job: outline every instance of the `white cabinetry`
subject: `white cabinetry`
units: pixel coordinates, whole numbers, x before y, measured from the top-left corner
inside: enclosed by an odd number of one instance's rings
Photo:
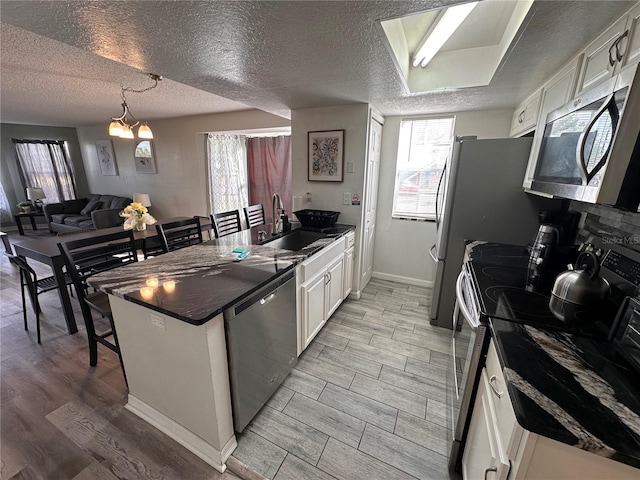
[[[530,156],[523,185],[526,188],[530,188],[535,170],[538,155],[544,134],[544,129],[547,115],[552,111],[562,106],[574,97],[577,79],[577,75],[580,69],[582,58],[582,54],[575,58],[552,77],[542,88],[542,99],[537,123],[538,127],[535,133]]]
[[[463,478],[467,480],[485,479],[490,480],[545,480],[554,479],[573,480],[596,479],[637,480],[640,476],[640,471],[627,465],[530,432],[522,428],[517,422],[495,347],[492,339],[477,394],[462,462]]]
[[[299,265],[297,273],[298,297],[298,356],[305,349],[343,300],[344,288],[345,237],[342,237]]]
[[[640,18],[640,3],[612,25],[587,47],[584,52],[584,61],[579,79],[577,93],[581,93],[609,79],[625,66],[640,62],[640,32],[638,25]]]
[[[344,255],[344,265],[343,288],[343,299],[346,299],[352,290],[354,265],[355,259],[355,236],[354,232],[351,232],[345,236],[346,248]]]
[[[527,133],[535,129],[539,111],[542,89],[540,89],[525,100],[515,111],[512,118],[510,133],[510,137],[517,137]]]

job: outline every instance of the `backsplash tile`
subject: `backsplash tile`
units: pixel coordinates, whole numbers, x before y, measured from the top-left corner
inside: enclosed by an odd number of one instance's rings
[[[578,242],[586,241],[591,236],[595,236],[599,237],[604,246],[615,244],[620,244],[635,251],[640,253],[640,213],[626,211],[603,205],[595,205],[572,201],[569,209],[586,213],[586,216],[583,227],[579,229],[577,237]]]

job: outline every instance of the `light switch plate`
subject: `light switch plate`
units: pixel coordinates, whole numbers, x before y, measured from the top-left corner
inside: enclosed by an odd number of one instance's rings
[[[345,192],[344,194],[343,192],[343,205],[351,205],[351,193],[349,193]]]
[[[354,162],[347,162],[347,173],[353,173],[354,171]]]

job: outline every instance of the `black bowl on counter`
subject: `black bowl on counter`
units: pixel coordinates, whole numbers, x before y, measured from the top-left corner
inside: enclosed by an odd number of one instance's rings
[[[308,227],[323,228],[332,227],[336,222],[340,213],[335,211],[316,210],[310,209],[305,209],[293,212],[296,216],[303,227]]]

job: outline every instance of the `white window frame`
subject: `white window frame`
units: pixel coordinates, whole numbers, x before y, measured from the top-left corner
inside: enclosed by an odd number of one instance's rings
[[[435,221],[435,200],[438,182],[443,168],[446,163],[450,159],[454,140],[455,125],[456,115],[439,115],[435,116],[406,117],[401,119],[398,136],[398,148],[393,197],[392,218],[397,219],[428,221]],[[413,135],[412,131],[408,133],[403,130],[405,124],[423,121],[451,119],[451,127],[448,144],[441,143],[429,144],[441,149],[446,146],[446,153],[437,171],[427,165],[427,161],[420,161],[417,157],[424,154],[412,150],[411,137],[406,138],[407,134]],[[421,201],[426,203],[425,207],[433,206],[424,210],[418,209]],[[417,202],[416,208],[411,209],[407,208],[413,201]],[[416,166],[413,168],[407,168],[412,164]],[[410,176],[407,172],[413,172]]]

